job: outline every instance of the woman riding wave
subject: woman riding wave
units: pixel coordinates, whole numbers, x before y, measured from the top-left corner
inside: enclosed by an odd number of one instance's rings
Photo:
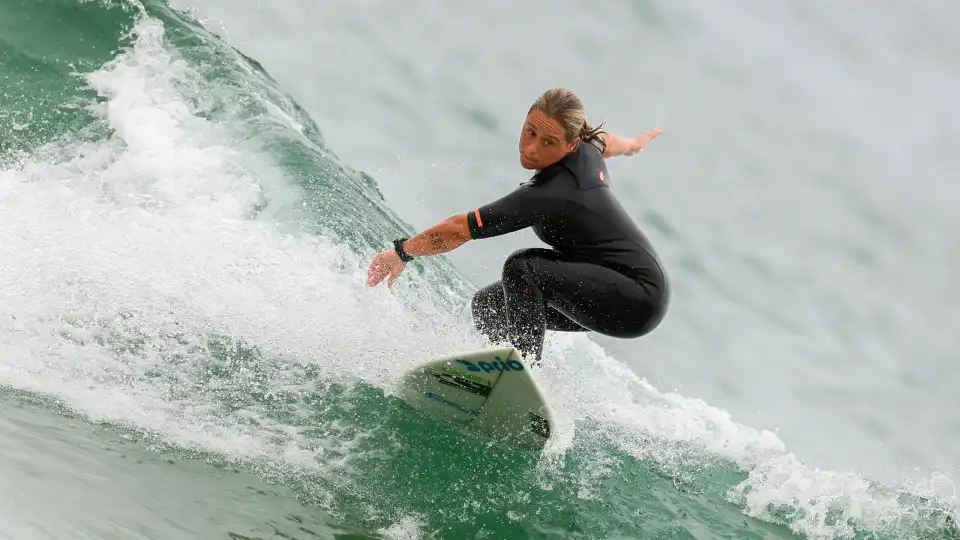
[[[519,140],[520,165],[535,172],[534,176],[500,199],[446,219],[414,237],[395,240],[393,249],[381,251],[369,265],[367,285],[373,287],[387,278],[390,287],[412,258],[447,253],[471,240],[497,236],[529,227],[549,248],[527,248],[512,253],[504,263],[501,279],[475,293],[471,306],[475,326],[494,343],[511,343],[532,366],[540,364],[545,331],[592,331],[619,338],[639,338],[657,327],[665,316],[670,298],[669,282],[653,246],[612,194],[604,158],[635,154],[660,133],[659,129],[629,139],[589,126],[581,100],[569,89],[553,88],[541,95],[529,109]]]

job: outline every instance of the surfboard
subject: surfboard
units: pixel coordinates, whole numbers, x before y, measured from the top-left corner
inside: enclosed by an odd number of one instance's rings
[[[532,449],[542,449],[551,434],[553,414],[531,371],[515,348],[507,347],[465,352],[424,362],[407,371],[399,382],[398,397],[406,404],[436,420],[451,423],[483,436]]]

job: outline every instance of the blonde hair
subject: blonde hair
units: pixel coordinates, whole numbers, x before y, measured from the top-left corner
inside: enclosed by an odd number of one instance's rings
[[[559,87],[547,90],[535,101],[528,111],[528,114],[535,110],[539,110],[556,121],[563,127],[567,143],[571,143],[576,139],[593,144],[603,153],[605,147],[605,142],[601,135],[605,133],[601,128],[602,124],[596,127],[591,127],[587,121],[583,104],[573,91],[566,88]]]

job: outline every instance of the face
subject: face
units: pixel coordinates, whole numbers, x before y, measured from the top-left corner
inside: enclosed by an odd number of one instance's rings
[[[528,114],[521,133],[519,148],[521,165],[526,169],[533,170],[540,170],[555,163],[564,157],[568,153],[576,148],[578,140],[566,144],[564,131],[560,123],[548,116],[540,110],[535,109]]]

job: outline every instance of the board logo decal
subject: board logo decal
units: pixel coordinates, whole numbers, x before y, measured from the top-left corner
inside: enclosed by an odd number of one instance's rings
[[[429,399],[456,409],[466,414],[472,415],[477,413],[473,410],[451,401],[439,395],[435,394],[431,392],[426,392],[424,395]]]
[[[524,371],[524,367],[522,363],[516,360],[509,360],[505,362],[497,355],[494,362],[481,362],[475,363],[465,360],[460,359],[455,362],[465,366],[470,372],[477,372],[481,371],[489,373],[494,372],[519,371]]]
[[[461,376],[445,373],[433,373],[434,377],[442,384],[485,397],[489,396],[493,387],[488,384],[482,384]]]
[[[441,367],[441,372],[448,374],[453,375],[459,378],[471,381],[475,383],[492,387],[492,381],[486,377],[469,373],[465,373],[457,368],[458,367],[452,365],[452,362],[449,362]]]

